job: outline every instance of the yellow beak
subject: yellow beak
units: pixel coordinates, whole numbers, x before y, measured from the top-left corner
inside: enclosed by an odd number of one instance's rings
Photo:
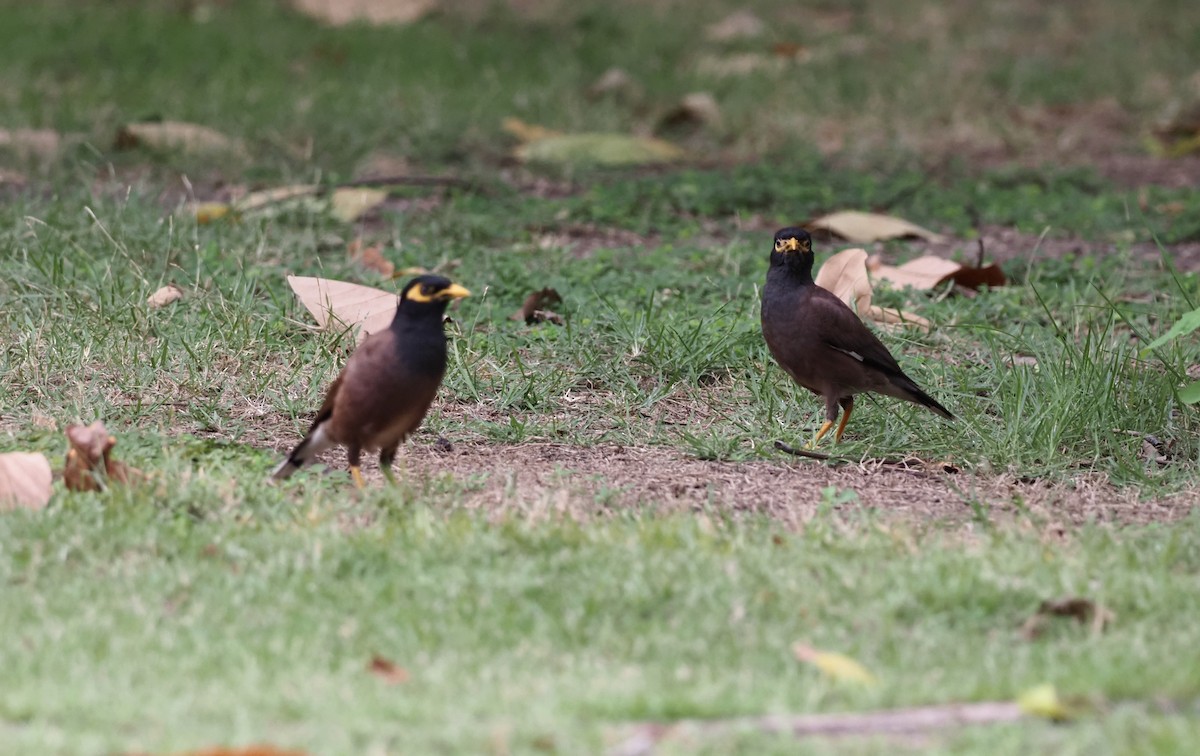
[[[792,237],[783,241],[783,249],[791,251],[799,251],[801,247],[800,242],[796,237]]]
[[[471,295],[470,291],[464,287],[456,283],[443,290],[442,295],[443,297],[455,299],[467,297]]]

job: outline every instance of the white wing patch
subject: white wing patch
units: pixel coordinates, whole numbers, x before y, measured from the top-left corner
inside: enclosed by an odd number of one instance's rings
[[[843,349],[832,345],[830,347],[849,356],[860,362],[864,362],[863,356],[856,352],[852,350]]]

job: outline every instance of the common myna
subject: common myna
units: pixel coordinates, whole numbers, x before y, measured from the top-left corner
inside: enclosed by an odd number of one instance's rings
[[[764,337],[771,353],[780,365],[799,385],[824,398],[827,419],[808,446],[814,447],[838,419],[840,405],[845,411],[835,433],[835,441],[840,441],[853,408],[855,394],[871,391],[919,404],[947,419],[955,418],[950,412],[916,385],[902,370],[888,350],[851,309],[831,292],[817,285],[812,277],[813,255],[810,235],[804,229],[789,227],[776,232],[765,286],[762,292],[761,324]]]
[[[420,425],[443,378],[446,364],[446,338],[443,328],[443,314],[449,301],[470,295],[468,290],[441,276],[425,275],[412,279],[401,292],[396,313],[388,329],[369,335],[355,350],[332,385],[305,437],[273,472],[273,479],[284,479],[325,450],[339,444],[346,446],[350,473],[359,489],[364,485],[360,469],[360,452],[379,448],[379,465],[389,482],[396,484],[391,468],[399,445]]]

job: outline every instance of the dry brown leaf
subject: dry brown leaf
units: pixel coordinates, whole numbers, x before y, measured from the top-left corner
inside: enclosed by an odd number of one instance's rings
[[[563,132],[546,128],[538,125],[528,124],[516,117],[505,117],[502,122],[502,129],[524,143],[528,143],[551,137],[562,136]]]
[[[862,318],[866,316],[871,307],[872,289],[866,263],[869,254],[862,248],[850,248],[841,251],[828,258],[819,269],[815,278],[817,285],[833,293],[844,302],[856,310]]]
[[[409,678],[409,674],[407,670],[397,665],[390,660],[377,654],[372,657],[367,669],[373,674],[388,684],[393,685],[405,683]]]
[[[300,301],[316,320],[321,328],[328,330],[343,330],[347,328],[357,328],[356,338],[359,342],[367,335],[386,329],[394,317],[398,301],[398,294],[379,289],[341,281],[312,277],[288,276],[288,282]]]
[[[694,92],[684,96],[680,102],[664,114],[659,120],[656,130],[685,128],[703,126],[719,128],[723,120],[721,110],[714,97],[706,92]]]
[[[563,317],[554,312],[546,309],[546,305],[559,303],[563,300],[555,289],[547,287],[529,294],[520,308],[510,316],[511,320],[524,322],[530,324],[549,322],[559,325],[564,325]]]
[[[437,0],[292,0],[292,5],[298,11],[332,26],[339,26],[357,22],[364,22],[374,25],[406,25],[418,20],[437,7]]]
[[[38,510],[44,508],[48,504],[52,491],[52,473],[49,461],[45,456],[39,453],[9,452],[0,455],[0,511],[7,511],[19,508]]]
[[[321,188],[313,183],[278,187],[247,193],[234,205],[234,210],[239,213],[247,213],[294,199],[316,195]]]
[[[869,268],[873,278],[887,281],[897,288],[909,286],[919,290],[927,290],[938,287],[948,281],[952,281],[965,288],[976,289],[983,285],[991,287],[1005,285],[1006,279],[999,265],[993,264],[979,268],[970,267],[932,255],[924,255],[898,266],[883,265],[873,258],[870,262]]]
[[[13,152],[22,158],[35,157],[44,159],[52,157],[59,152],[62,141],[61,136],[55,131],[47,129],[0,129],[0,149]]]
[[[931,322],[916,314],[892,308],[883,308],[871,303],[873,293],[867,266],[868,257],[866,251],[860,248],[850,248],[839,252],[828,258],[818,271],[815,280],[818,285],[828,290],[856,311],[861,318],[888,325],[899,324],[918,327],[927,332],[932,328]]]
[[[178,150],[189,153],[234,151],[240,147],[236,141],[213,129],[202,125],[175,121],[160,121],[127,124],[119,129],[116,139],[116,149],[125,149],[143,147],[156,150]]]
[[[330,212],[336,218],[348,223],[354,222],[371,210],[377,207],[387,200],[389,193],[385,190],[362,187],[345,187],[334,190],[330,198]]]
[[[74,424],[68,426],[65,433],[69,444],[63,475],[65,485],[69,491],[98,491],[103,489],[105,480],[124,484],[139,476],[140,472],[113,458],[112,451],[118,440],[110,435],[101,420],[86,426]]]
[[[929,241],[943,241],[942,236],[903,219],[892,216],[856,211],[839,211],[809,221],[805,226],[811,229],[827,231],[850,242],[865,243],[889,239],[916,237]]]
[[[347,248],[348,258],[364,267],[377,272],[389,279],[395,275],[395,266],[382,255],[382,244],[375,244],[364,247],[361,239],[355,239],[348,244]]]
[[[160,288],[148,297],[147,302],[148,306],[155,309],[160,308],[179,300],[183,297],[183,290],[173,282]]]
[[[708,40],[716,42],[723,42],[746,39],[751,39],[761,36],[766,30],[766,24],[758,16],[747,10],[739,10],[730,14],[721,20],[709,25],[705,30],[705,35]]]

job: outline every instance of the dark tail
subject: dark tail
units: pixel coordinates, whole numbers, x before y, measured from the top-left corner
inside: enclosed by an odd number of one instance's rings
[[[271,475],[272,480],[279,480],[286,479],[305,464],[311,462],[326,446],[322,443],[324,433],[319,426],[311,431],[288,455],[274,470]]]
[[[901,377],[893,376],[891,382],[905,394],[902,398],[925,407],[948,420],[954,420],[955,416],[941,404],[905,376]]]

